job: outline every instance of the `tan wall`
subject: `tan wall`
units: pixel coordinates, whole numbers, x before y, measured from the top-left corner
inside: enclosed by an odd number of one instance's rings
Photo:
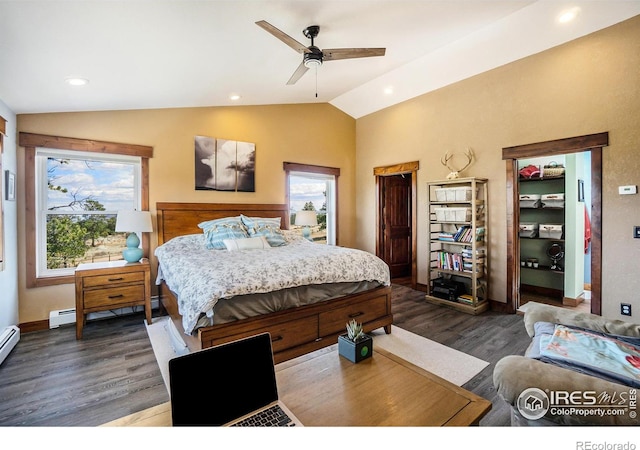
[[[157,202],[283,203],[285,198],[285,176],[282,163],[286,161],[340,168],[338,210],[340,245],[353,246],[355,233],[354,201],[355,197],[354,173],[355,169],[355,120],[328,104],[201,108],[19,115],[18,120],[18,131],[153,146],[154,156],[150,163],[150,204],[153,215]],[[194,159],[194,138],[198,135],[256,143],[256,193],[236,193],[195,190]],[[24,189],[19,189],[18,239],[19,243],[19,321],[23,323],[47,319],[50,311],[74,307],[74,286],[70,285],[25,289]],[[18,180],[24,179],[24,152],[18,149]],[[153,249],[157,240],[155,234],[150,237]]]
[[[490,179],[491,274],[490,299],[506,302],[506,167],[500,152],[505,147],[608,131],[611,145],[603,150],[603,316],[630,319],[619,315],[619,302],[627,302],[633,305],[634,321],[640,321],[640,303],[638,275],[640,271],[640,240],[632,238],[632,227],[640,224],[640,195],[619,196],[617,186],[622,185],[640,185],[640,15],[620,24],[569,43],[468,79],[359,119],[356,125],[356,189],[358,222],[357,247],[374,252],[375,236],[375,181],[372,170],[376,167],[417,160],[421,163],[418,178],[418,282],[426,283],[427,247],[426,182],[445,178],[449,171],[439,162],[445,152],[461,152],[472,146],[478,160],[462,174]]]

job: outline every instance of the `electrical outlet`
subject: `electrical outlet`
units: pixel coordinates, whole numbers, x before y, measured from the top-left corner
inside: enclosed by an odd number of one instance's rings
[[[632,315],[631,308],[631,304],[621,303],[620,306],[620,313],[621,315],[630,316]]]

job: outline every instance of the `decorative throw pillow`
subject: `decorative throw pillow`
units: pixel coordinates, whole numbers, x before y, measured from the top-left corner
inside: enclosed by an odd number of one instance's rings
[[[280,230],[287,244],[289,244],[295,242],[311,242],[304,238],[300,230],[282,230],[283,229]]]
[[[251,237],[265,236],[271,247],[276,247],[286,245],[286,241],[281,231],[280,226],[281,218],[257,218],[259,217],[252,218],[242,215],[241,214],[241,219]]]
[[[197,225],[203,230],[205,237],[205,246],[209,249],[225,249],[224,239],[237,239],[248,238],[249,236],[239,216],[237,217],[230,217],[203,222]]]
[[[226,239],[223,241],[225,246],[228,251],[237,251],[255,249],[262,249],[271,247],[267,241],[265,236],[259,236],[257,237],[253,237],[241,239]]]

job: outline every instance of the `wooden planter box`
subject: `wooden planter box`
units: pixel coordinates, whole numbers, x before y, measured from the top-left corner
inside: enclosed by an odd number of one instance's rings
[[[339,354],[352,362],[357,363],[372,356],[373,350],[373,341],[372,337],[367,335],[365,339],[362,339],[355,343],[347,338],[346,334],[344,335],[340,335],[338,339],[338,346]]]

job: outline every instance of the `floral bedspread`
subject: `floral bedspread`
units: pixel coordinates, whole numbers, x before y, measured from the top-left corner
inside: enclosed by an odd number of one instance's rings
[[[164,281],[177,296],[179,311],[183,318],[183,326],[186,333],[192,333],[201,314],[213,315],[213,308],[219,299],[254,293],[263,293],[310,284],[367,281],[377,281],[385,285],[391,284],[388,266],[376,256],[361,250],[317,244],[302,239],[290,241],[286,246],[230,252],[226,250],[210,250],[205,247],[203,234],[175,237],[154,250],[159,262],[157,285]]]

